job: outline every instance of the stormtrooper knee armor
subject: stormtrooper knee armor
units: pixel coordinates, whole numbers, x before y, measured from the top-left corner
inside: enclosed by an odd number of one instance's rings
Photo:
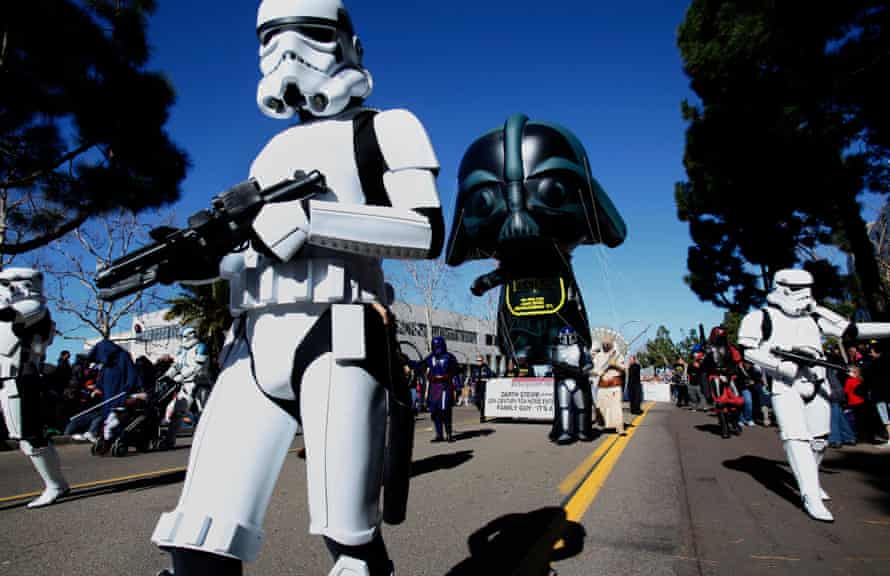
[[[822,334],[842,338],[873,338],[890,336],[890,323],[854,323],[817,304],[812,296],[813,276],[805,270],[787,269],[776,273],[774,281],[775,287],[767,296],[767,307],[750,313],[744,317],[740,326],[738,341],[745,349],[745,357],[762,368],[773,377],[772,405],[788,459],[796,478],[806,512],[816,520],[832,521],[833,517],[823,503],[827,496],[820,486],[818,470],[826,444],[825,440],[830,431],[830,409],[825,368],[802,361],[791,361],[780,356],[781,352],[793,352],[819,360],[823,359]]]
[[[36,508],[51,504],[69,491],[69,486],[62,473],[58,455],[54,447],[43,435],[43,423],[40,416],[40,389],[43,385],[41,368],[47,348],[53,339],[54,327],[42,293],[42,274],[35,270],[26,268],[6,268],[0,272],[0,402],[10,438],[18,441],[21,451],[29,457],[45,485],[44,492],[27,507]]]
[[[251,245],[222,259],[219,274],[229,282],[235,323],[222,353],[223,367],[195,434],[186,480],[176,509],[161,516],[151,539],[172,553],[176,576],[212,573],[224,576],[241,574],[241,563],[256,558],[263,539],[262,520],[299,421],[303,429],[311,532],[323,536],[336,562],[331,575],[388,575],[393,571],[381,536],[379,503],[386,431],[386,383],[392,379],[391,342],[379,305],[388,305],[381,258],[437,258],[443,243],[443,220],[435,181],[439,166],[423,126],[406,110],[371,111],[358,106],[371,89],[370,75],[361,65],[361,48],[341,0],[262,0],[257,20],[262,74],[256,99],[262,112],[277,119],[299,115],[304,121],[274,136],[253,163],[250,174],[262,188],[292,177],[296,171],[318,171],[324,176],[326,189],[308,198],[266,204],[251,218]]]

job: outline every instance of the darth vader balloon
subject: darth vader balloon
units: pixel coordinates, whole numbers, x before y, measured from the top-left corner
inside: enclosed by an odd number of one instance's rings
[[[554,246],[563,252],[571,252],[576,245],[603,243],[612,248],[622,243],[627,233],[624,222],[609,198],[591,175],[586,154],[578,139],[566,129],[549,123],[530,121],[525,115],[517,114],[508,118],[503,128],[488,132],[471,144],[464,156],[459,168],[457,206],[447,250],[447,263],[455,267],[467,260],[494,258],[508,265],[518,256],[527,262],[530,257],[551,255]]]
[[[496,259],[498,268],[477,278],[470,289],[477,295],[500,285],[498,320],[498,346],[516,364],[553,370],[554,396],[558,414],[550,437],[560,444],[590,437],[591,394],[581,359],[571,365],[564,363],[567,347],[560,343],[559,335],[569,330],[577,335],[577,343],[585,353],[568,357],[582,358],[591,345],[589,323],[571,263],[571,253],[577,245],[602,243],[612,248],[624,242],[627,227],[611,201],[590,173],[587,155],[577,138],[564,128],[549,123],[529,121],[525,115],[511,115],[502,128],[490,131],[471,143],[459,167],[457,204],[446,255],[447,264],[456,266],[473,259]]]

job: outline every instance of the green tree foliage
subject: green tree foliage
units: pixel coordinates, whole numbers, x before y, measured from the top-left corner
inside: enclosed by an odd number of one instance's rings
[[[232,318],[229,308],[229,287],[227,281],[220,280],[211,284],[195,285],[180,284],[183,292],[167,301],[170,307],[165,316],[166,320],[178,320],[180,324],[195,327],[200,339],[208,345],[212,365],[215,366],[224,341],[225,333],[232,323]]]
[[[0,213],[0,254],[22,254],[45,245],[73,230],[93,216],[124,209],[135,212],[177,201],[188,164],[187,157],[169,138],[164,129],[174,97],[173,89],[162,75],[144,70],[150,52],[145,37],[146,18],[156,8],[153,0],[32,0],[3,2],[0,8]]]
[[[655,338],[647,341],[644,346],[643,350],[637,354],[637,358],[642,367],[654,367],[658,369],[672,366],[679,354],[678,348],[671,339],[669,330],[663,326],[659,326],[656,331]]]
[[[806,4],[768,0],[693,0],[679,31],[678,44],[698,103],[683,102],[683,117],[688,123],[684,161],[688,179],[674,187],[679,219],[688,222],[694,245],[689,250],[687,283],[700,298],[738,313],[761,304],[775,271],[807,259],[819,245],[833,244],[853,253],[861,295],[872,315],[882,315],[887,309],[872,248],[860,212],[858,197],[865,189],[882,193],[890,192],[890,116],[887,112],[888,91],[886,79],[890,70],[890,8],[885,0],[820,1]],[[833,268],[817,264],[823,276]]]
[[[691,361],[693,347],[700,344],[700,336],[698,330],[690,328],[686,331],[686,336],[679,341],[674,343],[677,355],[687,361]]]

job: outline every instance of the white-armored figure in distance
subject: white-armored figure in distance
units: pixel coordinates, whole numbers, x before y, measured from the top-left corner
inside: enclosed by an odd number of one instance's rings
[[[758,365],[772,377],[772,403],[787,457],[798,484],[804,509],[813,519],[832,522],[833,517],[822,501],[829,498],[820,485],[818,471],[827,443],[830,427],[829,385],[825,368],[822,344],[822,335],[847,338],[873,338],[890,336],[890,323],[854,323],[815,302],[811,292],[814,277],[806,270],[786,269],[776,272],[774,280],[775,287],[767,296],[768,307],[750,313],[743,318],[738,335],[738,344],[743,347],[745,358]]]
[[[382,514],[379,506],[386,437],[388,384],[401,369],[395,362],[394,338],[385,307],[388,303],[381,258],[436,258],[443,243],[443,223],[436,182],[439,165],[423,125],[406,110],[373,111],[360,106],[371,89],[371,76],[362,66],[361,47],[341,0],[263,0],[259,6],[257,26],[262,74],[257,99],[261,111],[280,120],[298,115],[302,121],[273,137],[252,164],[250,175],[264,188],[292,177],[296,171],[318,171],[325,177],[326,188],[309,198],[267,204],[252,218],[250,245],[223,258],[219,273],[230,282],[232,312],[236,319],[221,357],[223,365],[207,407],[197,427],[181,497],[174,511],[161,515],[151,540],[172,553],[175,576],[242,574],[242,562],[255,560],[263,541],[263,519],[280,470],[300,421],[305,444],[310,533],[323,536],[335,562],[330,575],[388,576],[394,572],[380,530],[381,516],[391,523],[386,494]],[[387,466],[387,495],[392,466]]]
[[[557,413],[553,429],[552,440],[558,444],[568,444],[576,440],[589,441],[593,440],[592,427],[592,402],[590,390],[589,375],[591,368],[591,358],[582,345],[574,328],[568,325],[561,328],[558,334],[558,342],[552,349],[552,363]]]
[[[28,268],[6,268],[0,272],[0,402],[10,438],[18,441],[21,451],[30,458],[45,485],[45,489],[39,497],[28,504],[28,509],[50,505],[69,491],[69,486],[61,471],[59,457],[52,443],[44,436],[41,412],[42,366],[47,348],[52,342],[54,326],[42,292],[42,273]]]
[[[165,417],[167,424],[166,436],[163,440],[164,448],[171,448],[175,445],[177,433],[184,417],[195,401],[194,394],[196,382],[204,373],[207,367],[208,357],[207,346],[199,340],[196,329],[192,327],[184,327],[181,332],[180,346],[173,363],[165,373],[164,377],[170,378],[179,385],[179,390],[166,408]]]

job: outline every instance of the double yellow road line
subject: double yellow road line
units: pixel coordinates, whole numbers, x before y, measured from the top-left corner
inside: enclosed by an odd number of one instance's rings
[[[586,511],[593,502],[630,440],[639,428],[640,424],[654,404],[650,402],[644,408],[643,412],[634,419],[626,434],[614,437],[602,443],[574,470],[563,481],[559,487],[560,493],[568,496],[563,504],[568,521],[576,522],[581,519]]]

